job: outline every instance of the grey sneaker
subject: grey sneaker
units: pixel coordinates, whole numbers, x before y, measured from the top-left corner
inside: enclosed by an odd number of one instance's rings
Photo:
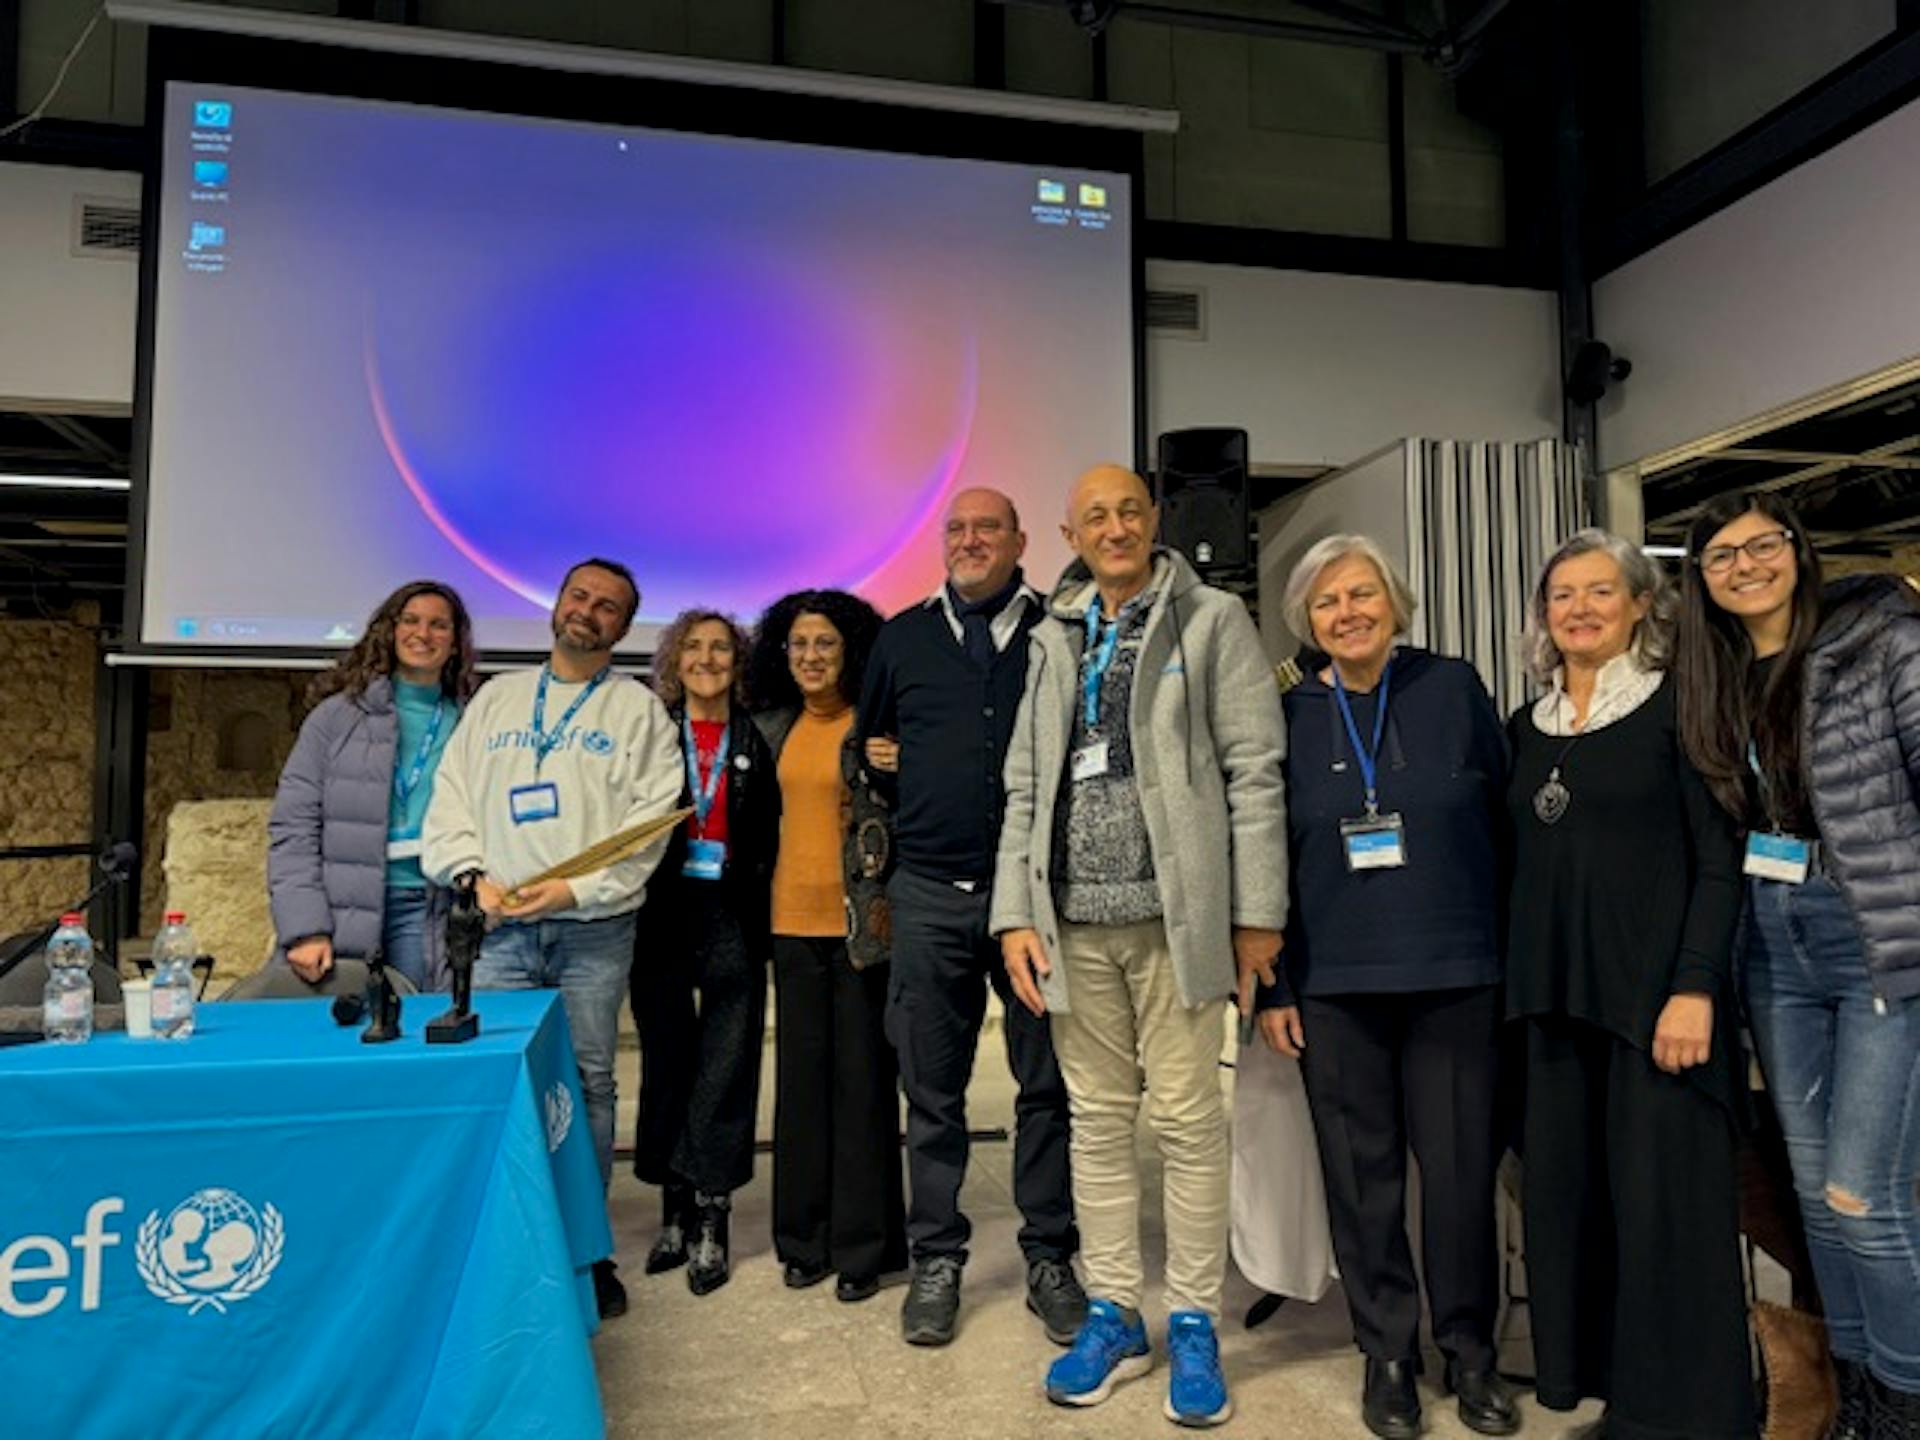
[[[1031,1263],[1028,1270],[1027,1308],[1041,1319],[1048,1338],[1059,1346],[1071,1345],[1087,1317],[1088,1303],[1086,1294],[1069,1261],[1039,1260]]]
[[[934,1256],[915,1262],[902,1310],[902,1334],[908,1345],[939,1346],[949,1343],[954,1335],[960,1299],[962,1264],[956,1257]]]

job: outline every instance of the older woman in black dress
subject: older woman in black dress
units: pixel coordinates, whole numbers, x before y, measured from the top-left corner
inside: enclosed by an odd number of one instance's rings
[[[1573,536],[1548,562],[1532,597],[1533,667],[1548,691],[1508,722],[1515,760],[1507,798],[1516,841],[1507,976],[1508,1014],[1526,1021],[1525,1230],[1540,1402],[1549,1409],[1571,1409],[1587,1396],[1606,1399],[1609,1440],[1714,1440],[1752,1435],[1754,1419],[1736,1211],[1735,1136],[1743,1091],[1730,988],[1731,947],[1740,904],[1738,838],[1677,741],[1673,687],[1666,682],[1673,605],[1661,576],[1635,545],[1592,529]]]

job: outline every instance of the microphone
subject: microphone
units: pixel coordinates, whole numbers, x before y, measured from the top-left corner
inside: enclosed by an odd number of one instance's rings
[[[138,862],[139,850],[132,842],[118,841],[108,846],[98,857],[98,866],[102,874],[110,880],[118,882],[130,878]]]

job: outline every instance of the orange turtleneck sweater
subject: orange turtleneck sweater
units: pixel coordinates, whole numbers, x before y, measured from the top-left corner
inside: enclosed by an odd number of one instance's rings
[[[839,756],[854,719],[853,709],[836,695],[824,702],[809,701],[795,721],[779,757],[778,772],[782,804],[779,852],[772,881],[772,929],[775,934],[800,937],[844,937],[847,931],[841,850],[849,802],[841,776]]]

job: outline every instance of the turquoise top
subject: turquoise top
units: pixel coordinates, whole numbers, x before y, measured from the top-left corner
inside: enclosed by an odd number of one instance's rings
[[[433,775],[458,718],[458,709],[438,685],[419,685],[393,677],[392,686],[397,718],[394,783],[390,795],[388,840],[418,842],[431,795]],[[387,888],[410,889],[424,888],[426,882],[417,853],[405,858],[387,860],[386,882]],[[417,784],[403,796],[402,791],[433,723],[437,708],[443,713]]]

